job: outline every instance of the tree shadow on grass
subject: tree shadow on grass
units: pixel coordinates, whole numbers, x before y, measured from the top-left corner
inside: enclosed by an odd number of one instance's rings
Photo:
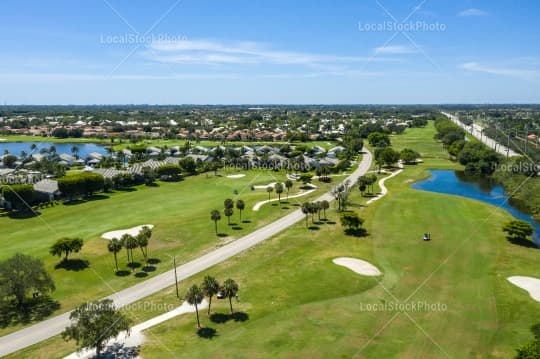
[[[533,241],[527,239],[512,237],[507,236],[506,238],[510,243],[528,248],[540,249]]]
[[[126,192],[132,192],[137,191],[137,189],[133,187],[125,187],[123,188],[119,188],[115,189],[115,191]]]
[[[156,271],[156,267],[151,265],[147,265],[142,268],[143,271],[148,273]]]
[[[315,225],[312,225],[307,228],[310,230],[315,230],[313,231],[320,230],[320,229],[319,227]]]
[[[333,225],[337,224],[336,223],[335,221],[328,221],[327,219],[326,224]]]
[[[131,262],[127,264],[128,267],[132,269],[140,268],[141,267],[141,263],[137,262]]]
[[[31,211],[27,210],[29,211],[12,211],[8,213],[8,217],[11,219],[26,219],[36,217],[42,214],[40,213],[42,212],[35,210]]]
[[[141,272],[137,272],[135,275],[136,278],[143,278],[148,276],[148,273],[143,271],[139,271]]]
[[[247,223],[245,224],[250,223],[252,222],[249,220],[243,220],[242,223]]]
[[[229,316],[236,322],[244,322],[248,320],[249,320],[249,316],[247,313],[243,312],[236,312]]]
[[[241,230],[244,228],[240,226],[233,226],[232,229],[235,230]]]
[[[156,265],[154,264],[158,264],[162,261],[160,259],[156,258],[149,258],[147,262],[149,264]]]
[[[345,230],[345,234],[349,236],[360,237],[364,237],[368,235],[368,233],[366,229],[362,228],[355,229],[351,228],[349,228]]]
[[[57,264],[55,265],[55,269],[64,269],[70,271],[80,271],[85,269],[89,267],[89,261],[80,259],[66,259],[68,260],[63,260]]]
[[[292,206],[298,207],[302,206],[301,205],[297,203],[293,203],[295,204],[292,204]]]
[[[56,310],[60,308],[60,303],[45,295],[34,298],[30,298],[24,303],[23,307],[19,307],[14,300],[2,301],[0,303],[0,327],[4,328],[11,325],[24,324],[40,321],[49,316]]]
[[[119,270],[115,272],[116,276],[123,277],[129,276],[131,273],[130,271],[124,270]]]
[[[287,206],[285,206],[281,207],[281,208],[286,210],[291,208]]]
[[[243,312],[236,312],[232,314],[218,313],[214,313],[210,315],[210,320],[214,323],[218,324],[222,324],[227,323],[227,322],[232,320],[236,322],[244,322],[248,320],[249,320],[249,316],[247,313]]]
[[[217,332],[214,328],[206,327],[202,327],[204,328],[200,328],[197,330],[197,334],[200,338],[205,339],[212,339],[217,336]]]
[[[218,233],[217,236],[221,238],[226,237],[229,235],[225,233]]]
[[[64,201],[63,204],[67,206],[71,206],[89,202],[98,201],[107,199],[111,198],[107,195],[99,194],[97,194],[85,198],[68,201]]]

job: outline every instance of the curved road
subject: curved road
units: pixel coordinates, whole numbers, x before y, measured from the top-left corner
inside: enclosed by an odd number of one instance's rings
[[[299,209],[237,240],[184,264],[177,267],[178,280],[183,280],[226,260],[241,252],[254,246],[293,225],[304,218],[303,212]],[[0,338],[0,357],[9,354],[45,340],[61,333],[70,323],[69,316],[71,312],[67,312],[28,327]],[[114,300],[115,304],[120,307],[133,303],[168,287],[174,285],[174,270],[170,270],[138,284],[115,293],[107,298]],[[368,150],[364,150],[363,157],[357,169],[346,179],[353,183],[368,171],[372,162],[372,155]],[[333,197],[329,192],[317,198],[317,201],[327,200],[332,201]]]

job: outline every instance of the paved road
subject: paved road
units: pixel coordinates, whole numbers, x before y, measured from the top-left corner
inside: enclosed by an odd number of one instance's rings
[[[241,252],[252,247],[291,226],[304,218],[304,214],[299,209],[251,233],[185,264],[177,267],[178,279],[182,280],[194,275],[228,259]],[[0,338],[0,356],[6,355],[60,334],[69,323],[69,312],[54,317],[13,333]],[[117,306],[121,307],[132,303],[174,285],[174,271],[171,270],[114,294],[106,298],[113,299]],[[369,170],[372,162],[372,154],[366,150],[356,171],[345,179],[354,184],[358,178]],[[316,199],[320,201],[324,200],[333,201],[333,197],[329,192]]]
[[[444,112],[440,112],[442,113],[458,125],[464,129],[489,147],[496,150],[499,153],[505,156],[511,156],[509,157],[517,156],[521,155],[503,145],[488,137],[482,134],[483,128],[476,124],[471,125],[473,126],[468,126],[459,121],[457,116]]]

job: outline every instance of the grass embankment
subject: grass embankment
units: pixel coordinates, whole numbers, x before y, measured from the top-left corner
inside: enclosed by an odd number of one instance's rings
[[[233,303],[236,309],[249,315],[246,321],[229,320],[219,325],[202,313],[203,325],[216,329],[216,336],[210,340],[197,337],[195,316],[191,314],[176,318],[146,331],[147,342],[142,346],[142,356],[148,358],[233,357],[237,358],[298,357],[325,358],[331,357],[362,358],[511,358],[513,349],[532,338],[527,328],[540,321],[540,303],[534,302],[526,292],[511,285],[505,278],[510,275],[527,275],[540,277],[540,251],[513,245],[506,240],[499,227],[511,217],[504,211],[486,204],[454,196],[417,191],[410,188],[410,183],[428,176],[427,168],[455,168],[455,163],[447,161],[445,151],[432,140],[433,128],[408,130],[404,136],[392,138],[396,148],[410,147],[422,153],[424,163],[406,167],[406,171],[386,182],[390,194],[368,207],[360,207],[360,193],[356,190],[351,197],[352,207],[365,219],[369,237],[357,238],[344,235],[335,211],[328,211],[330,223],[318,225],[319,230],[307,230],[303,222],[254,248],[201,274],[180,283],[182,294],[191,284],[200,282],[204,275],[211,274],[221,280],[232,277],[241,285],[240,303]],[[384,276],[378,279],[363,277],[332,263],[332,258],[349,255],[369,261],[382,270]],[[139,322],[162,313],[149,305],[179,304],[172,287],[143,301],[140,309],[128,311]],[[74,349],[58,337],[10,357],[59,357]],[[439,310],[392,310],[390,306],[407,300],[411,303],[438,305]],[[228,313],[228,303],[218,299],[214,312]],[[422,242],[422,233],[431,232],[432,242]]]

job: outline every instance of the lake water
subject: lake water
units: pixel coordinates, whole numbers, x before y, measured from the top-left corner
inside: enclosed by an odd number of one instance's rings
[[[72,154],[71,150],[73,146],[77,146],[79,150],[78,154],[81,158],[85,158],[87,154],[94,152],[102,154],[106,154],[106,147],[92,143],[60,143],[38,142],[0,142],[0,155],[3,155],[5,150],[9,150],[9,153],[19,157],[22,151],[24,151],[28,154],[32,153],[31,145],[34,144],[38,147],[33,153],[39,153],[42,148],[48,149],[52,146],[55,146],[57,154]]]
[[[536,244],[540,247],[540,225],[529,215],[523,212],[511,204],[509,202],[504,190],[501,186],[477,179],[472,179],[463,174],[463,172],[448,170],[432,170],[430,178],[413,184],[413,188],[420,190],[457,195],[485,202],[495,206],[500,207],[508,211],[511,215],[520,220],[526,221],[532,225],[534,229],[533,237]]]

